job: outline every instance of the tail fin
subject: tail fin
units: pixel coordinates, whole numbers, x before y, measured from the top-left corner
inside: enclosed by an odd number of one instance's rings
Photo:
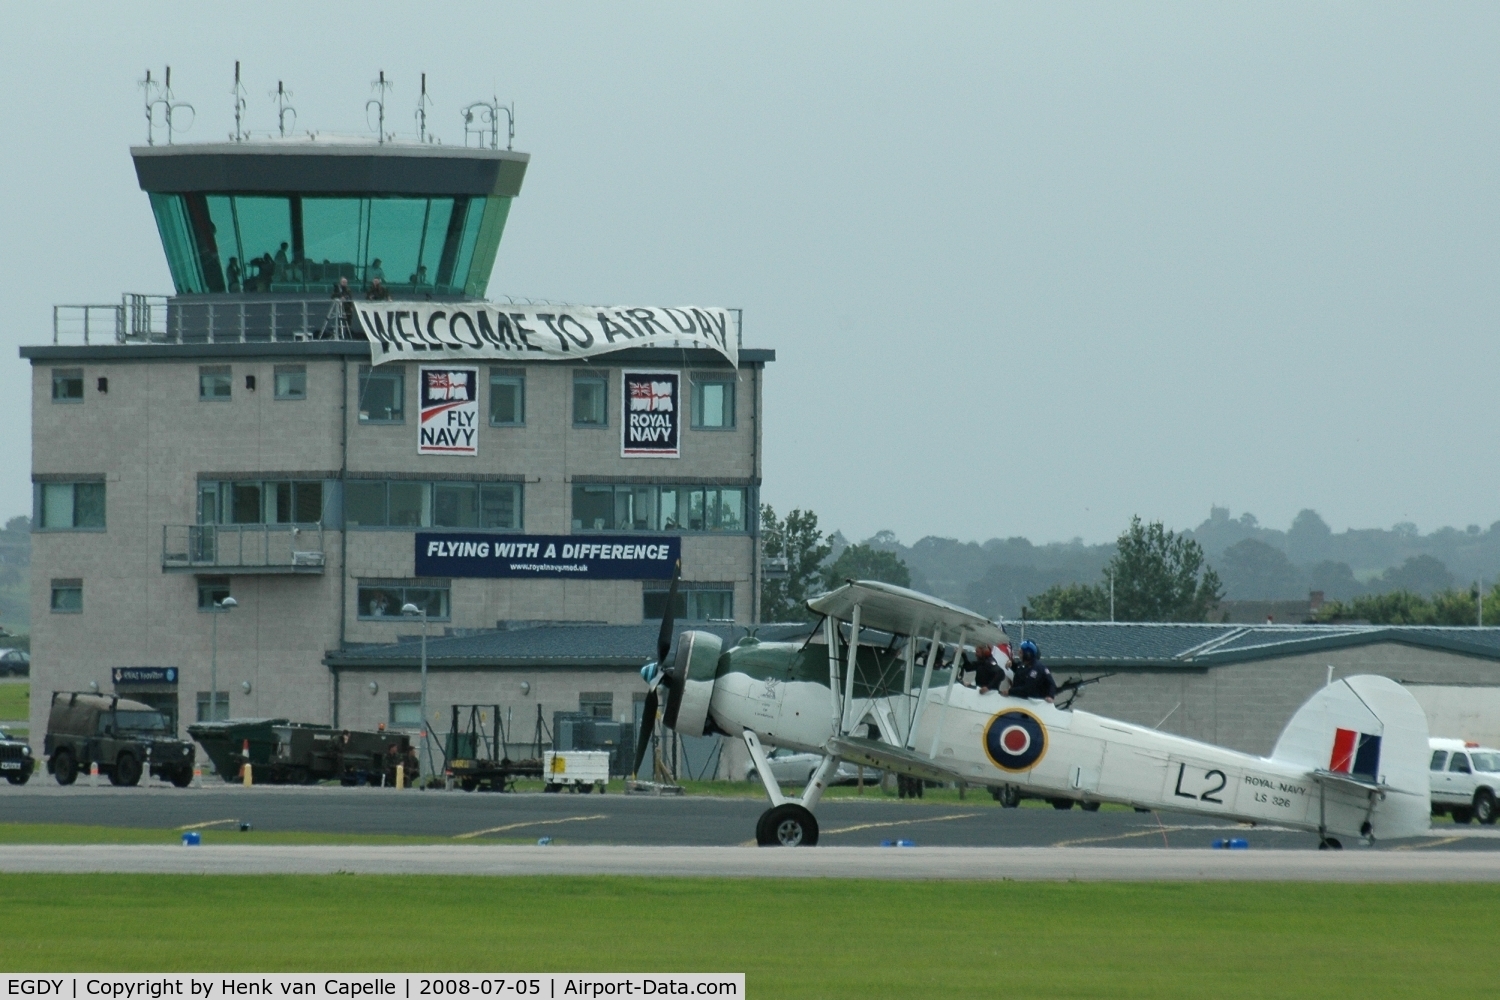
[[[1369,819],[1377,835],[1388,838],[1426,834],[1430,826],[1430,804],[1428,727],[1424,710],[1405,688],[1390,679],[1370,674],[1339,680],[1316,692],[1287,723],[1272,753],[1272,758],[1318,771],[1349,775],[1352,779],[1377,782],[1386,787],[1386,794],[1376,805]],[[1335,828],[1334,816],[1329,816],[1329,828]]]

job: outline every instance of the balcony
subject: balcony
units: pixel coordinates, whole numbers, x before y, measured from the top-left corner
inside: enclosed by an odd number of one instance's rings
[[[242,574],[276,574],[321,575],[325,567],[324,530],[322,524],[245,524],[241,525],[163,525],[162,567],[164,572]]]

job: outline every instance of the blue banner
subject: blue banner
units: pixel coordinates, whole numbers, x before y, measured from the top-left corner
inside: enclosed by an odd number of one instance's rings
[[[177,684],[178,680],[178,668],[140,667],[126,668],[112,668],[112,682],[117,685],[123,683]]]
[[[538,535],[447,532],[441,533],[418,533],[415,537],[415,575],[422,577],[636,579],[670,579],[681,554],[681,537],[600,535]]]

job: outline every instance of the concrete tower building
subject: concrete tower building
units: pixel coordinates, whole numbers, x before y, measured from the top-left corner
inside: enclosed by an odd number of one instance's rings
[[[740,348],[738,369],[713,350],[632,348],[579,360],[513,360],[477,364],[477,455],[418,454],[419,360],[377,361],[337,290],[345,282],[362,301],[378,280],[398,300],[462,303],[483,300],[508,214],[528,168],[528,155],[499,149],[297,140],[133,148],[139,185],[149,195],[176,290],[172,296],[126,295],[117,306],[58,307],[52,343],[20,350],[33,367],[33,742],[40,746],[51,691],[97,688],[146,700],[181,725],[210,716],[210,676],[218,674],[217,715],[419,728],[415,642],[419,620],[399,613],[409,603],[427,613],[432,717],[453,701],[513,704],[517,715],[580,709],[630,722],[641,684],[633,669],[650,656],[667,580],[419,575],[415,541],[453,536],[612,538],[680,544],[683,584],[677,610],[685,620],[748,623],[757,620],[761,378],[773,352]],[[627,370],[639,368],[679,372],[678,457],[626,457],[622,445]]]

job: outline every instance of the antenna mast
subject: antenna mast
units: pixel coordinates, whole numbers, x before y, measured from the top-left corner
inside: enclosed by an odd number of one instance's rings
[[[484,145],[485,136],[489,135],[490,149],[498,149],[498,118],[503,113],[507,117],[508,129],[507,151],[512,149],[515,132],[513,103],[509,106],[500,104],[497,98],[492,96],[491,102],[474,102],[462,109],[465,131],[465,145],[468,146],[468,138],[470,134],[476,135],[480,148]],[[476,111],[479,122],[475,125]]]
[[[278,126],[280,135],[283,139],[287,133],[286,116],[290,114],[295,125],[297,114],[294,108],[288,102],[292,96],[292,92],[284,88],[283,81],[278,80],[278,85],[276,90],[269,95],[276,100],[278,111]]]
[[[427,96],[426,85],[426,75],[424,71],[421,75],[421,91],[415,115],[418,124],[419,142],[427,143],[426,123],[427,113],[426,108],[433,103]]]
[[[234,142],[241,142],[247,137],[242,128],[242,117],[247,107],[246,95],[241,83],[240,61],[236,60],[234,71],[234,84],[231,94],[234,104],[235,131],[232,137]]]
[[[393,89],[393,84],[387,81],[381,69],[377,80],[372,82],[372,89],[377,91],[378,97],[367,101],[366,108],[367,120],[371,105],[376,106],[378,122],[377,131],[379,144],[383,144],[385,140],[384,124],[385,104],[385,95],[388,90]]]
[[[191,116],[187,125],[179,130],[186,131],[190,129],[195,117],[195,110],[191,104],[175,101],[171,86],[171,75],[170,66],[166,66],[162,85],[158,86],[151,79],[149,69],[145,79],[141,84],[145,92],[145,111],[148,122],[148,145],[154,145],[155,111],[161,108],[167,134],[167,143],[171,145],[175,128],[173,120],[174,113],[186,109]]]

